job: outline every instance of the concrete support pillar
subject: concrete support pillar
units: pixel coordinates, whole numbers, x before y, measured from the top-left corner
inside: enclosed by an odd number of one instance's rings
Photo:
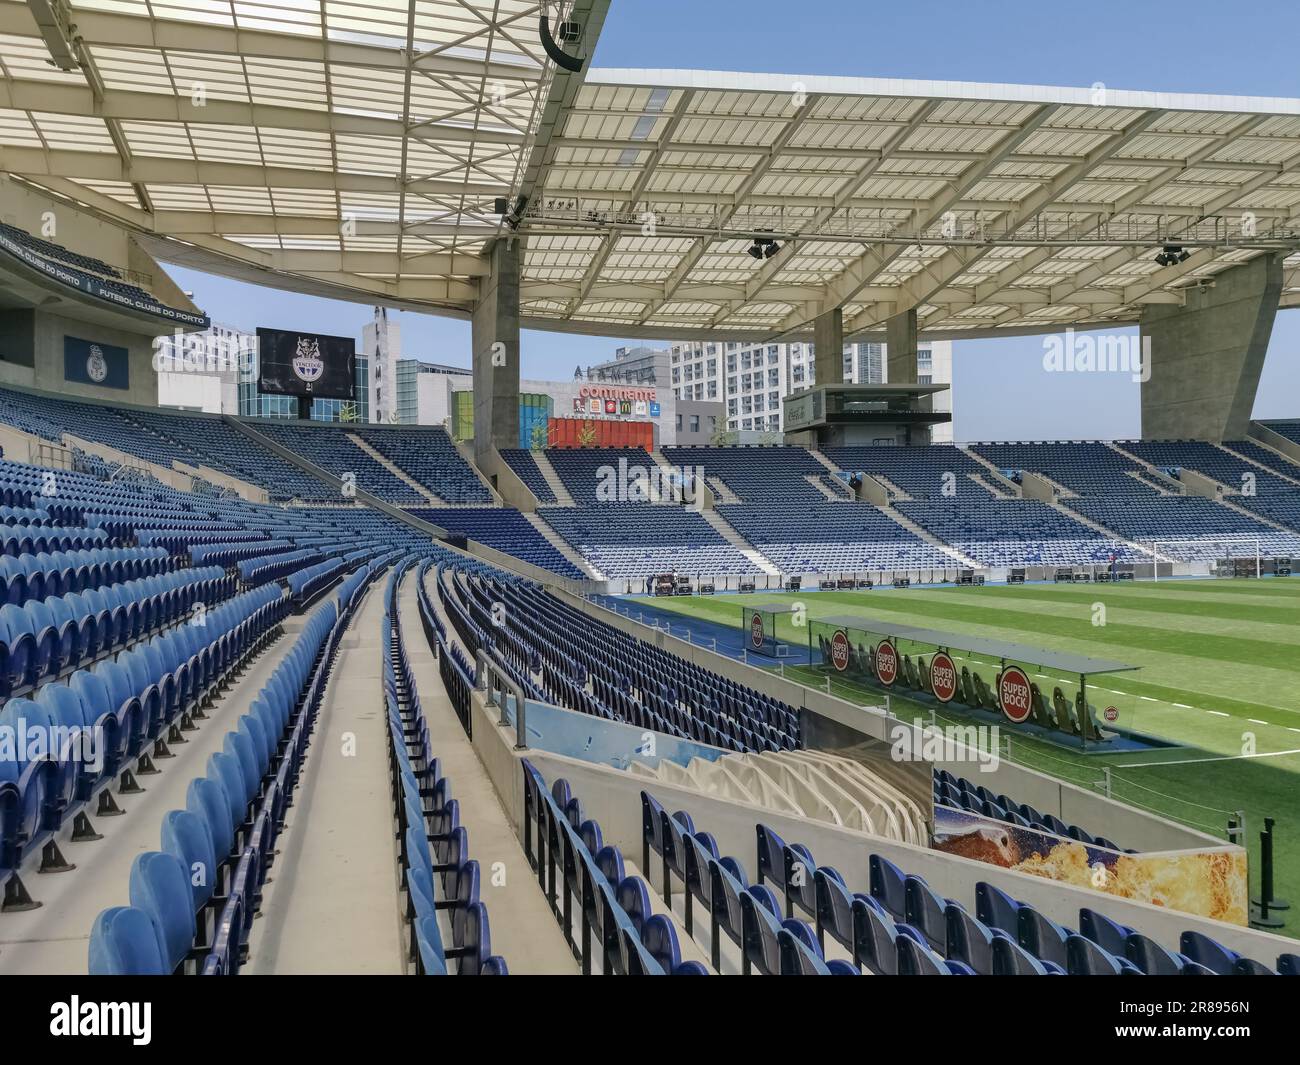
[[[1188,287],[1184,305],[1150,305],[1144,309],[1140,321],[1144,358],[1150,361],[1149,376],[1141,385],[1142,435],[1147,438],[1187,438],[1215,441],[1245,438],[1282,288],[1282,255],[1265,254],[1214,275],[1212,285]]]
[[[917,384],[917,317],[915,309],[910,309],[886,319],[885,326],[887,350],[886,382],[890,384]]]
[[[886,351],[885,381],[889,384],[917,384],[918,334],[916,309],[912,308],[885,319]],[[908,429],[907,440],[908,444],[927,444],[931,442],[931,432],[929,426],[916,426]],[[932,409],[932,397],[927,396],[917,399],[916,404],[918,409],[927,411]]]
[[[516,238],[512,240],[496,240],[488,251],[489,273],[480,280],[480,298],[472,317],[472,363],[474,404],[474,448],[476,457],[485,456],[492,448],[518,447],[520,371],[519,280],[523,241]]]
[[[824,385],[842,384],[844,380],[843,365],[843,322],[842,309],[836,308],[818,316],[814,321],[815,384]]]

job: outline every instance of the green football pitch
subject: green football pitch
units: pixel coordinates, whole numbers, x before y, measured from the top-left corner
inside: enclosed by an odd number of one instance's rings
[[[799,646],[808,644],[807,622],[830,617],[863,616],[949,632],[970,634],[1124,662],[1141,669],[1097,678],[1093,703],[1115,702],[1124,707],[1120,724],[1167,741],[1175,746],[1119,753],[1086,754],[1007,729],[1013,760],[1085,787],[1098,787],[1108,765],[1113,797],[1225,838],[1229,815],[1244,812],[1251,858],[1252,897],[1258,892],[1259,836],[1264,817],[1274,817],[1275,895],[1296,905],[1277,914],[1288,921],[1287,934],[1300,936],[1300,580],[1191,580],[1091,586],[1041,585],[796,593],[656,599],[655,607],[738,628],[746,601],[803,603],[804,626],[781,614],[777,636]],[[894,697],[895,713],[930,719],[932,704]],[[875,691],[836,682],[835,692],[851,699],[879,701]],[[825,671],[786,667],[787,676],[825,687]]]

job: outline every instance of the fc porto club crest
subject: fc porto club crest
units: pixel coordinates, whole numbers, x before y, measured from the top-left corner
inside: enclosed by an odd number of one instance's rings
[[[96,344],[91,344],[86,363],[86,371],[90,380],[97,384],[102,384],[108,377],[108,365],[101,347]]]
[[[312,384],[320,379],[323,373],[324,363],[320,356],[319,343],[315,338],[299,337],[295,356],[292,361],[293,371],[297,377],[308,384]]]

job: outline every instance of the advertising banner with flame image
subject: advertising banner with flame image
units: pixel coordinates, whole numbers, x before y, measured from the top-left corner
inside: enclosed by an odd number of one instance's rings
[[[1245,849],[1229,845],[1191,850],[1133,853],[1106,848],[945,806],[934,807],[934,849],[1010,869],[1146,903],[1241,925],[1247,924],[1247,859]]]

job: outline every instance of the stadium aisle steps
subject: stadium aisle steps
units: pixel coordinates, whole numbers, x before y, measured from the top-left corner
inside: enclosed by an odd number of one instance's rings
[[[979,565],[975,560],[964,554],[958,549],[940,539],[918,524],[914,522],[896,508],[892,507],[881,508],[883,513],[889,516],[892,520],[918,537],[938,549],[950,555],[963,566],[975,567]]]
[[[104,837],[96,841],[73,843],[67,840],[71,825],[60,831],[59,844],[65,858],[77,867],[66,874],[30,877],[33,895],[43,903],[37,910],[4,914],[0,924],[0,974],[86,974],[88,938],[96,916],[107,907],[128,905],[130,869],[139,853],[158,849],[163,816],[171,810],[186,808],[187,790],[195,776],[202,776],[210,755],[222,751],[227,733],[236,727],[292,643],[294,635],[281,635],[247,666],[244,674],[204,712],[207,718],[194,720],[198,730],[184,733],[187,743],[171,745],[174,758],[155,761],[160,773],[138,777],[143,793],[122,796],[114,785],[114,799],[127,812],[121,817],[93,816],[94,828]]]
[[[544,479],[549,486],[556,499],[556,505],[568,507],[576,506],[575,501],[549,460],[545,450],[533,452],[533,457]]]
[[[734,546],[755,566],[768,576],[780,576],[780,570],[757,549],[742,537],[739,532],[720,515],[715,508],[708,508],[700,511],[702,517],[728,542]]]
[[[410,571],[398,592],[399,618],[406,640],[407,653],[443,775],[451,782],[461,810],[461,823],[468,831],[473,856],[482,866],[481,897],[489,908],[493,952],[507,958],[512,974],[578,975],[578,967],[533,878],[528,875],[529,864],[492,782],[464,733],[441,680],[438,667],[422,631],[417,598],[418,570]],[[428,586],[431,602],[437,602],[436,577],[431,571]],[[499,862],[506,882],[494,887],[494,867]]]
[[[432,506],[444,506],[444,502],[395,464],[356,433],[348,432],[344,434],[347,440],[367,454],[371,459],[386,469],[395,477],[407,485],[427,501]]]
[[[344,637],[328,683],[302,779],[279,844],[276,873],[265,892],[259,926],[246,974],[405,974],[394,838],[387,766],[386,723],[380,690],[383,581],[373,582]],[[353,755],[344,754],[344,744],[350,740]]]
[[[602,573],[556,532],[535,512],[520,512],[525,520],[550,544],[571,563],[581,571],[598,580],[606,579]]]

